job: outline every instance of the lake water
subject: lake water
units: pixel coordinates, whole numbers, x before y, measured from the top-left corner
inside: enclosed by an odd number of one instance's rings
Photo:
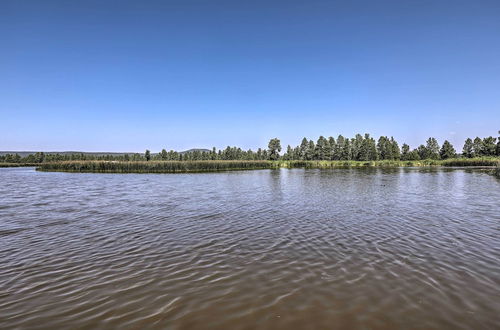
[[[36,172],[33,168],[0,168],[0,328],[54,328],[266,329],[498,329],[500,322],[500,180],[480,171],[414,168],[395,169],[269,170],[199,174],[84,174]]]

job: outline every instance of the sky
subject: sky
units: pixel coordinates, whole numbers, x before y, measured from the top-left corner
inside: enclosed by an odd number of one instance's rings
[[[1,0],[0,8],[0,150],[63,151],[67,150],[141,152],[147,148],[155,152],[160,150],[238,146],[244,149],[266,147],[269,138],[280,137],[283,146],[299,144],[303,136],[315,140],[320,136],[353,136],[357,133],[392,136],[414,148],[433,135],[441,144],[446,138],[460,150],[466,137],[497,135],[500,125],[500,1],[402,1],[259,1],[107,1]]]

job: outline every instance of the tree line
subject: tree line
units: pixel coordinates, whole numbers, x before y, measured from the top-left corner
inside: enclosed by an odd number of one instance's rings
[[[412,150],[408,144],[403,143],[401,147],[397,141],[392,137],[382,136],[376,140],[368,134],[362,135],[358,134],[353,138],[345,138],[340,134],[336,139],[332,137],[326,138],[321,135],[316,142],[303,138],[299,146],[293,147],[288,145],[285,154],[281,157],[286,160],[349,160],[362,161],[385,160],[412,160],[435,159],[445,159],[463,157],[469,158],[478,157],[493,157],[500,156],[500,136],[498,139],[491,136],[483,139],[477,137],[473,140],[468,138],[465,142],[462,152],[458,155],[453,145],[449,141],[445,140],[441,146],[435,138],[429,137],[425,143]]]
[[[276,137],[270,140],[266,149],[248,150],[229,146],[219,151],[215,147],[210,150],[196,150],[189,152],[180,152],[164,149],[153,155],[148,149],[143,153],[116,155],[96,155],[80,153],[68,154],[47,153],[39,152],[22,157],[17,154],[7,154],[0,157],[0,162],[9,163],[38,163],[77,160],[132,161],[168,161],[211,160],[345,160],[363,161],[384,160],[412,160],[437,159],[487,157],[500,157],[500,137],[496,138],[491,136],[483,138],[466,139],[461,153],[458,153],[452,144],[446,139],[441,146],[435,138],[429,137],[425,143],[412,150],[406,142],[401,145],[392,137],[382,136],[376,140],[368,134],[357,134],[352,138],[347,138],[341,135],[336,138],[320,136],[316,142],[303,138],[300,144],[294,147],[288,145],[285,152],[281,155],[282,148],[280,140]]]

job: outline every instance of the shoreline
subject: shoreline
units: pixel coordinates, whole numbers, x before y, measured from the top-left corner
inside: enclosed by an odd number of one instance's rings
[[[285,160],[273,161],[190,161],[142,161],[136,162],[114,161],[70,161],[33,164],[17,164],[12,167],[36,167],[36,171],[51,172],[96,173],[203,173],[227,171],[291,168],[322,169],[347,168],[401,168],[418,167],[469,168],[500,169],[500,159],[494,158],[474,158],[469,159],[428,160],[412,161],[385,160],[375,161],[289,161]],[[496,169],[495,173],[500,172]]]

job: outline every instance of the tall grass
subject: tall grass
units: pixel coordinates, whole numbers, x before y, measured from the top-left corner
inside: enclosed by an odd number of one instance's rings
[[[29,167],[38,166],[41,164],[39,163],[1,163],[0,161],[0,168],[13,167]]]
[[[346,161],[340,160],[342,161],[281,161],[280,163],[281,167],[290,168],[335,168],[358,167],[404,167],[427,166],[439,166],[441,161],[433,160],[405,161],[393,160],[367,161]]]
[[[248,161],[244,160],[226,161],[211,160],[205,161],[135,161],[131,162],[121,161],[70,161],[43,163],[36,170],[45,171],[82,172],[109,173],[174,173],[197,172],[210,172],[234,170],[272,169],[279,168],[316,168],[321,169],[355,167],[412,167],[435,166],[495,166],[500,163],[500,159],[490,158],[475,158],[469,159],[428,160],[408,161],[391,160],[371,161],[287,161],[283,160],[277,161]]]
[[[441,161],[441,165],[444,166],[461,166],[459,167],[466,166],[498,166],[500,163],[500,159],[496,158],[459,158],[455,159],[450,159]]]
[[[430,159],[409,161],[393,160],[365,161],[280,161],[280,167],[291,168],[330,168],[353,167],[411,167],[434,166],[495,166],[500,163],[500,159],[496,158],[473,158],[469,159],[465,158],[456,158],[458,159],[438,160],[434,160]]]
[[[197,172],[212,172],[234,170],[268,169],[277,167],[277,164],[269,161],[148,161],[133,162],[115,161],[65,161],[63,162],[44,163],[36,170],[46,171],[81,172],[104,173],[174,173]]]

